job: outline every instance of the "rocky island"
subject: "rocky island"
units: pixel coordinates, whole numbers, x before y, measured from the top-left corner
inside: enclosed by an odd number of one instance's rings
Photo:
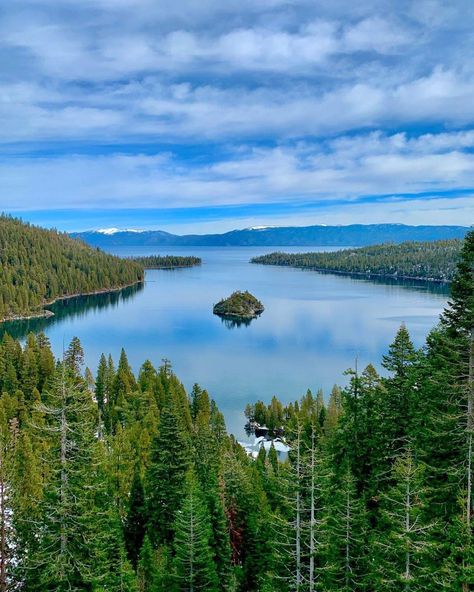
[[[257,298],[247,291],[235,291],[232,295],[225,299],[223,299],[213,306],[213,313],[224,318],[243,319],[251,319],[255,318],[263,312],[264,306]]]

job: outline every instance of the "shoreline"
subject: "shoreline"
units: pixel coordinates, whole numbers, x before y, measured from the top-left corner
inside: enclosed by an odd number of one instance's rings
[[[7,318],[0,319],[0,325],[4,323],[43,318],[50,318],[54,316],[54,312],[50,311],[46,307],[51,306],[57,302],[74,298],[106,294],[120,291],[138,284],[144,283],[144,277],[143,279],[118,287],[98,290],[82,293],[78,293],[67,295],[59,296],[50,301],[47,302],[42,305],[43,309],[35,313],[30,313]]]
[[[404,275],[392,275],[380,273],[358,271],[346,271],[313,267],[309,266],[293,265],[289,265],[273,263],[252,262],[253,264],[280,267],[284,267],[318,272],[332,274],[348,276],[360,276],[368,278],[372,277],[376,277],[384,279],[397,280],[407,280],[448,285],[451,284],[451,280],[445,280],[434,278],[421,277]]]
[[[190,265],[185,265],[165,266],[152,266],[146,267],[143,269],[148,270],[167,270],[182,269],[196,267],[200,266],[202,264],[194,264]]]

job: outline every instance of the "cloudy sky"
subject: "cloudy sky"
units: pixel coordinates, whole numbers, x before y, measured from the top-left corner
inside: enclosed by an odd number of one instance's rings
[[[0,209],[39,223],[74,230],[107,226],[164,228],[171,231],[218,231],[259,224],[291,224],[375,222],[470,224],[474,222],[474,10],[473,0],[363,0],[224,0],[16,0],[0,6]]]

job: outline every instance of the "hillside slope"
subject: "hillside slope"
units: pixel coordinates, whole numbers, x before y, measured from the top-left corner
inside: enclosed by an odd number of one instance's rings
[[[117,246],[364,246],[387,242],[398,243],[409,241],[444,240],[464,237],[470,228],[461,226],[412,226],[400,224],[373,224],[367,225],[355,224],[344,226],[324,226],[320,225],[301,227],[258,227],[232,231],[221,234],[203,234],[177,235],[157,230],[142,231],[130,230],[108,229],[101,231],[92,231],[70,234],[76,238],[80,238],[89,244],[105,248]]]
[[[59,298],[80,294],[111,290],[136,283],[143,279],[143,266],[130,260],[125,260],[104,253],[66,235],[52,230],[46,230],[26,224],[20,220],[0,215],[0,321],[21,317],[41,314],[43,306]]]
[[[430,281],[450,282],[453,278],[462,248],[462,241],[454,239],[441,241],[423,242],[408,242],[397,245],[393,244],[376,245],[357,249],[346,249],[330,253],[313,252],[293,254],[289,253],[277,252],[253,258],[250,262],[261,264],[296,267],[338,273],[370,275],[404,279],[419,279]]]

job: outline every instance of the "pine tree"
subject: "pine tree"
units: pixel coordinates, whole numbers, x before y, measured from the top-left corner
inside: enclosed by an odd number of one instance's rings
[[[0,405],[0,592],[8,592],[13,584],[13,574],[15,559],[15,548],[17,544],[16,536],[13,519],[14,510],[13,469],[13,441],[14,435],[5,413]]]
[[[442,316],[440,325],[430,333],[427,339],[427,353],[422,370],[420,402],[418,414],[421,419],[417,435],[417,446],[424,461],[428,466],[427,475],[429,486],[430,506],[436,519],[447,523],[448,538],[442,530],[437,539],[443,546],[447,564],[456,567],[457,581],[463,592],[472,589],[472,573],[470,567],[474,553],[473,528],[473,449],[474,415],[474,233],[472,230],[466,237],[457,272],[452,284],[450,301]]]
[[[134,478],[132,484],[130,495],[129,508],[124,528],[125,540],[128,556],[133,566],[136,568],[140,552],[146,532],[145,496],[142,482],[139,471],[135,470]]]
[[[303,429],[300,421],[298,421],[294,435],[291,440],[292,448],[290,456],[290,464],[281,472],[283,501],[281,514],[275,514],[273,526],[276,538],[276,566],[281,578],[289,589],[301,592],[308,583],[308,564],[305,560],[305,545],[309,548],[310,557],[314,560],[314,549],[310,548],[314,540],[314,522],[311,523],[310,532],[308,538],[307,522],[308,512],[305,506],[305,478],[307,474],[307,469],[303,439]],[[314,580],[314,572],[310,575]]]
[[[131,490],[135,467],[137,463],[135,443],[132,439],[133,430],[133,426],[125,428],[118,424],[114,436],[108,438],[108,442],[110,443],[111,453],[108,457],[108,471],[110,480],[112,484],[113,492],[116,506],[122,519],[125,519],[129,506],[129,495]]]
[[[162,546],[154,550],[147,534],[145,536],[140,554],[137,571],[138,581],[138,592],[175,592],[176,588],[176,579],[174,576],[174,568],[168,547]]]
[[[373,567],[373,585],[375,589],[383,589],[388,591],[430,591],[436,588],[436,546],[431,535],[435,525],[426,521],[426,491],[422,468],[416,461],[412,450],[409,448],[398,457],[393,468],[393,487],[382,495],[381,508],[382,523],[379,532],[374,534],[373,550],[374,554]]]
[[[14,493],[12,500],[14,504],[13,513],[13,521],[16,540],[15,577],[17,583],[24,582],[25,570],[28,565],[28,558],[36,553],[38,542],[38,525],[42,520],[42,504],[45,482],[49,476],[48,468],[44,464],[45,460],[42,456],[47,456],[47,447],[35,432],[34,428],[29,427],[18,430],[15,440],[13,475]],[[44,426],[40,415],[33,413],[31,420],[33,427]]]
[[[111,432],[110,415],[110,409],[112,393],[112,389],[115,377],[115,370],[112,357],[109,355],[108,360],[103,353],[100,358],[95,381],[95,396],[99,409],[100,415],[103,421],[106,430],[109,434]]]
[[[401,325],[393,342],[390,346],[388,354],[384,356],[382,364],[385,369],[392,373],[391,377],[384,382],[386,386],[384,428],[388,443],[391,447],[393,456],[396,455],[397,448],[401,448],[406,444],[411,432],[410,427],[415,418],[415,408],[413,401],[417,377],[416,369],[420,358],[413,345],[406,327]]]
[[[137,387],[135,379],[131,369],[124,349],[122,348],[118,366],[114,377],[111,395],[108,405],[108,416],[110,425],[110,429],[113,434],[118,424],[125,425],[125,421],[129,407],[131,394],[135,391]]]
[[[174,529],[175,533],[174,543],[175,553],[176,576],[179,590],[190,592],[197,592],[201,590],[208,592],[218,592],[217,574],[210,543],[212,535],[208,511],[196,477],[192,470],[186,475],[186,494],[181,509],[177,515]]]
[[[204,489],[205,492],[204,497],[208,508],[211,531],[210,545],[218,579],[218,591],[227,592],[231,589],[232,572],[231,563],[231,555],[229,525],[225,511],[224,500],[224,490],[225,486],[221,476],[213,476]]]
[[[95,517],[88,498],[88,485],[90,481],[90,471],[94,461],[96,418],[89,392],[68,369],[64,364],[60,364],[47,397],[48,404],[41,407],[46,419],[43,436],[48,442],[48,449],[50,474],[40,506],[43,518],[38,534],[38,547],[28,561],[25,572],[28,580],[28,574],[38,573],[41,590],[55,590],[59,592],[82,589],[90,576],[88,562],[90,539],[84,536]]]
[[[127,559],[123,531],[118,508],[114,499],[113,490],[107,477],[107,449],[102,441],[96,441],[93,454],[93,460],[89,473],[89,480],[87,492],[87,500],[90,516],[84,527],[83,537],[88,543],[88,564],[84,566],[87,580],[91,585],[93,590],[99,590],[105,592],[136,592],[137,581],[131,565]]]
[[[368,567],[366,555],[366,539],[368,528],[367,518],[363,500],[357,492],[355,480],[348,465],[341,467],[339,476],[327,465],[330,459],[326,458],[322,461],[326,464],[325,471],[321,475],[324,500],[324,517],[321,523],[321,554],[323,558],[321,570],[321,577],[325,591],[358,592],[365,589],[365,583]]]
[[[331,391],[326,414],[324,425],[324,430],[327,435],[332,434],[336,428],[342,411],[342,398],[341,389],[336,385],[334,385]]]
[[[65,353],[64,358],[64,362],[66,366],[72,373],[76,375],[80,375],[84,361],[84,352],[82,346],[78,337],[73,337]]]
[[[181,504],[185,488],[185,476],[189,467],[190,458],[190,446],[189,437],[185,430],[174,399],[170,398],[167,402],[161,414],[159,433],[153,440],[149,467],[147,473],[146,485],[147,499],[147,510],[149,518],[149,536],[155,545],[172,540],[174,518]]]

